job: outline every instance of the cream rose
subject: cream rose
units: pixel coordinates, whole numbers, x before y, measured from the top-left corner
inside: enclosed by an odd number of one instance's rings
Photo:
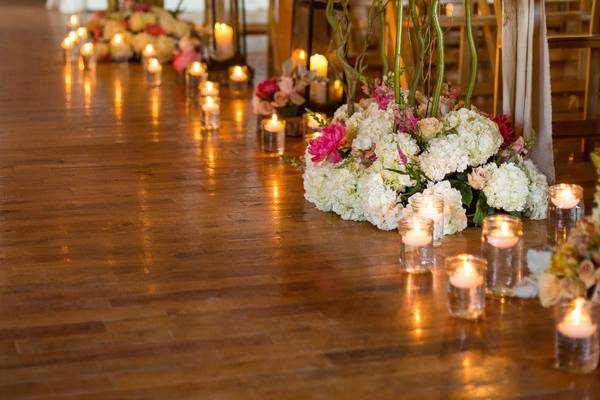
[[[417,124],[418,131],[419,135],[423,140],[428,141],[436,136],[442,131],[443,127],[443,123],[438,119],[433,117],[425,118],[420,120]]]

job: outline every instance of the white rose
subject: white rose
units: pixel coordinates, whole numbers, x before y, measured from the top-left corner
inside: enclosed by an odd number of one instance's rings
[[[176,39],[163,35],[159,37],[156,43],[156,49],[157,55],[161,62],[166,62],[171,60],[175,51],[177,42]]]
[[[134,35],[134,36],[132,40],[132,45],[136,53],[141,54],[143,51],[146,45],[150,43],[154,44],[154,38],[150,35],[144,32]]]
[[[156,22],[156,18],[153,14],[149,13],[138,12],[134,12],[131,16],[129,20],[130,28],[133,32],[138,32],[144,30],[147,24],[148,25]]]
[[[476,168],[468,175],[468,182],[471,187],[477,190],[482,190],[487,183],[491,178],[496,167],[496,165],[492,163],[488,164],[488,165]]]
[[[549,273],[543,273],[539,278],[539,295],[540,301],[543,307],[548,307],[553,305],[557,303],[561,298],[561,293],[559,284],[559,280],[556,276]]]

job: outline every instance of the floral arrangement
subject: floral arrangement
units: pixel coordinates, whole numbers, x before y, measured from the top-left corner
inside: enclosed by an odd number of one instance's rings
[[[87,24],[90,35],[95,43],[97,56],[100,61],[108,61],[113,56],[110,41],[118,33],[122,34],[129,49],[127,56],[131,60],[139,60],[145,47],[149,44],[153,45],[158,59],[163,63],[172,62],[174,67],[181,72],[191,61],[200,60],[200,37],[193,23],[178,19],[178,11],[171,12],[163,8],[139,3],[131,3],[125,10],[117,12],[96,12]]]
[[[384,81],[370,81],[365,78],[364,54],[359,55],[352,67],[345,54],[351,23],[349,0],[340,0],[342,12],[334,12],[333,0],[328,0],[326,14],[334,35],[336,59],[333,64],[342,66],[347,103],[336,111],[329,125],[323,126],[321,135],[310,142],[305,154],[304,186],[306,199],[323,211],[333,211],[346,220],[369,221],[380,229],[389,230],[397,228],[399,219],[413,213],[411,204],[422,194],[437,194],[444,198],[444,234],[453,234],[466,228],[469,222],[476,225],[481,224],[485,216],[496,211],[537,219],[546,218],[548,181],[527,157],[528,148],[533,144],[516,137],[509,119],[504,116],[491,119],[470,105],[475,83],[477,56],[471,29],[471,14],[467,13],[466,18],[472,61],[471,75],[464,102],[459,102],[456,93],[444,83],[444,36],[439,20],[439,0],[421,3],[409,1],[410,14],[417,39],[414,50],[420,55],[408,91],[400,86],[400,77],[403,71],[400,56],[403,24],[397,24],[393,70],[388,71],[385,39],[388,35],[383,31],[380,39]],[[384,2],[374,0],[369,11],[369,21],[385,15]],[[428,51],[437,53],[437,65],[426,64]],[[364,98],[356,103],[358,82],[363,82]],[[396,21],[403,21],[403,7],[397,7]]]
[[[308,71],[305,66],[294,62],[290,59],[283,64],[281,76],[273,77],[259,83],[256,87],[252,100],[252,104],[254,113],[260,116],[269,116],[275,111],[282,116],[288,116],[299,115],[302,106],[306,100],[304,97],[305,89],[315,78],[314,72]]]
[[[555,248],[547,266],[539,271],[538,275],[533,278],[537,280],[540,302],[547,307],[579,296],[583,296],[595,301],[600,301],[600,245],[600,178],[596,188],[595,201],[596,206],[591,216],[581,220],[575,228],[571,230],[566,241]],[[600,177],[600,155],[592,154],[591,156]]]
[[[445,234],[453,234],[466,228],[469,221],[480,225],[485,215],[495,211],[501,211],[536,219],[546,218],[548,182],[532,162],[526,158],[527,147],[522,138],[516,138],[509,120],[504,115],[493,120],[473,108],[461,107],[454,93],[446,88],[441,98],[443,106],[438,116],[426,116],[430,100],[417,93],[415,106],[408,105],[407,92],[401,91],[401,98],[397,100],[392,89],[385,82],[374,86],[373,90],[365,89],[368,97],[355,104],[355,113],[348,117],[345,105],[337,110],[331,123],[322,129],[322,135],[310,142],[305,155],[306,167],[304,177],[305,198],[322,211],[333,211],[344,219],[369,222],[384,230],[396,229],[400,218],[412,212],[411,203],[423,194],[438,194],[444,198]]]

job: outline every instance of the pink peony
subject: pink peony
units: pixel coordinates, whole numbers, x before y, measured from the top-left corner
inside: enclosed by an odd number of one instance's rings
[[[309,145],[309,152],[312,156],[311,160],[314,162],[319,162],[328,159],[333,163],[339,163],[342,159],[339,149],[345,145],[345,126],[341,123],[338,122],[330,125],[322,130],[322,135],[312,140]]]
[[[277,82],[275,78],[271,78],[263,81],[259,83],[256,87],[256,95],[260,97],[261,99],[269,101],[273,100],[273,96],[279,89]]]
[[[173,59],[172,64],[175,70],[179,73],[183,72],[188,65],[195,61],[201,61],[201,55],[194,51],[183,51],[176,54]]]
[[[273,99],[274,106],[279,108],[280,107],[284,107],[288,104],[289,100],[289,95],[281,91],[279,91],[274,94]]]

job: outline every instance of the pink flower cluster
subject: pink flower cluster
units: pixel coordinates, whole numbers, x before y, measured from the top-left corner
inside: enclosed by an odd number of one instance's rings
[[[273,77],[259,83],[256,87],[252,101],[254,113],[265,116],[273,113],[275,109],[290,106],[300,106],[306,101],[302,95],[307,83],[305,80],[296,78],[291,76],[282,76],[280,77]]]
[[[345,126],[341,123],[337,122],[330,125],[323,129],[321,136],[314,139],[309,143],[309,154],[313,155],[310,159],[314,162],[319,162],[326,159],[335,164],[343,160],[339,150],[346,144],[345,132],[346,134]]]

